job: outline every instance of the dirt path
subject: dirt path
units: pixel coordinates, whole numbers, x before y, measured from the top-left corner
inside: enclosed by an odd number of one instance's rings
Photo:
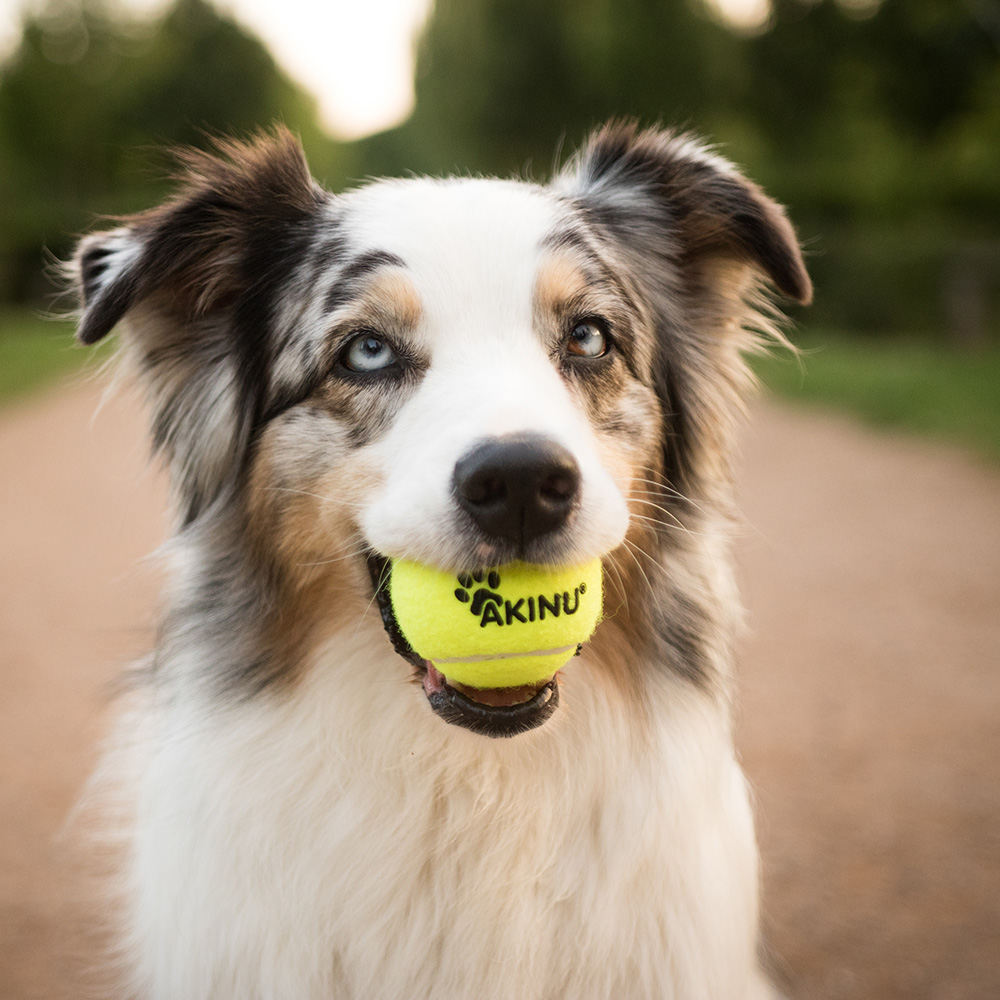
[[[748,446],[743,505],[753,526],[740,551],[753,635],[744,643],[740,746],[760,800],[767,919],[779,975],[795,1000],[991,1000],[1000,990],[1000,474],[941,448],[864,433],[846,420],[799,414],[770,405],[760,407]],[[146,647],[157,581],[137,561],[163,537],[162,484],[144,472],[141,420],[133,408],[118,401],[92,421],[98,393],[77,386],[0,415],[0,934],[0,1000],[65,1000],[81,996],[81,965],[93,951],[95,903],[60,828],[92,764],[118,666]]]

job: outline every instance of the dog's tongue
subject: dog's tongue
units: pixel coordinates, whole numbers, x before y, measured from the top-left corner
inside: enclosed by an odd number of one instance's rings
[[[549,681],[536,685],[527,685],[518,687],[489,689],[477,688],[447,680],[429,660],[423,682],[425,692],[429,696],[442,690],[446,684],[477,703],[493,707],[508,707],[530,701]]]

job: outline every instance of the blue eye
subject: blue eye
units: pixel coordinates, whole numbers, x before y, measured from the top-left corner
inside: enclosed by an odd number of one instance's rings
[[[355,336],[348,344],[343,354],[343,364],[351,371],[362,373],[376,372],[392,367],[398,360],[395,353],[386,340],[372,332],[366,331]]]
[[[597,358],[606,354],[609,346],[606,332],[602,324],[594,320],[585,320],[576,324],[566,342],[567,349],[571,354],[585,358]]]

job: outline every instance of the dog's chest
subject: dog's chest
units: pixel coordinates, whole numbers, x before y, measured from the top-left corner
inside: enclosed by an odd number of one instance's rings
[[[566,691],[576,710],[533,742],[465,740],[438,743],[440,723],[412,721],[419,694],[407,685],[386,689],[385,717],[366,726],[342,689],[340,710],[325,713],[319,690],[269,715],[257,709],[228,727],[165,745],[145,777],[145,820],[139,830],[140,853],[151,860],[144,875],[165,890],[146,893],[147,940],[162,939],[171,926],[191,926],[191,958],[167,977],[182,995],[377,998],[494,998],[738,996],[751,964],[756,883],[752,835],[741,775],[707,730],[716,724],[704,713],[672,713],[670,744],[621,728],[627,717],[619,707],[588,700],[585,677]],[[232,985],[230,993],[209,988],[203,977]],[[182,830],[168,816],[189,817]]]

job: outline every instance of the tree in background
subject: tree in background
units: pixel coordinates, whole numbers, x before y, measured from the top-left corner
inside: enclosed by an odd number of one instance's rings
[[[746,45],[748,86],[742,105],[764,139],[768,162],[761,164],[761,178],[789,201],[816,235],[823,254],[812,263],[818,282],[819,314],[841,325],[864,329],[934,328],[949,322],[957,336],[959,321],[947,312],[972,306],[987,316],[986,289],[1000,280],[1000,52],[1000,6],[990,0],[884,0],[880,3],[776,0],[773,28]],[[965,271],[965,294],[979,298],[978,304],[956,302],[951,276],[957,267]]]
[[[681,121],[708,118],[735,86],[733,71],[740,41],[713,21],[700,5],[654,0],[438,0],[418,48],[415,114],[396,130],[363,143],[367,160],[376,166],[437,172],[460,169],[506,173],[531,167],[540,174],[548,173],[559,136],[574,145],[592,126],[611,116],[633,116],[651,123],[661,119]]]
[[[120,214],[146,207],[164,193],[150,166],[151,150],[183,144],[205,145],[209,134],[247,133],[281,119],[300,132],[318,171],[336,171],[336,146],[318,128],[315,102],[279,69],[263,44],[204,0],[178,0],[158,22],[141,21],[96,0],[55,0],[40,13],[26,19],[20,46],[0,74],[0,202],[4,207],[0,230],[0,301],[35,299],[50,290],[42,274],[42,246],[60,258],[68,252],[74,235],[90,226],[96,214]]]

